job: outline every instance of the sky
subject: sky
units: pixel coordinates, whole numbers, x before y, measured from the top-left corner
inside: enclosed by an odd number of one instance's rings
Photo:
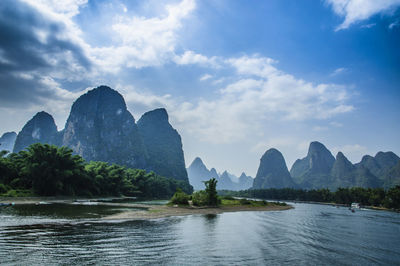
[[[285,0],[254,1],[232,0],[173,0],[169,1],[77,0],[1,0],[0,5],[0,134],[9,131],[19,132],[27,121],[37,112],[43,110],[53,115],[59,131],[63,129],[72,104],[81,94],[100,85],[107,85],[120,92],[125,98],[129,110],[137,121],[144,112],[163,107],[168,110],[170,122],[181,134],[187,167],[197,155],[210,167],[240,175],[243,171],[255,177],[261,156],[270,148],[277,148],[284,156],[289,169],[297,158],[305,157],[310,141],[320,141],[335,155],[340,150],[354,163],[359,162],[364,154],[374,155],[379,151],[391,151],[400,154],[400,0],[323,0],[307,1]]]

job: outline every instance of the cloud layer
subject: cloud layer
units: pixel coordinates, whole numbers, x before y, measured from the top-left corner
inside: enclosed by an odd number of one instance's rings
[[[369,19],[372,15],[388,13],[389,15],[396,8],[400,7],[400,0],[342,0],[327,0],[327,3],[331,5],[335,13],[340,16],[345,18],[344,19],[343,23],[339,25],[336,29],[337,31],[349,28],[351,25],[361,21]],[[370,23],[367,27],[372,25]]]
[[[71,81],[82,78],[82,73],[88,72],[93,65],[80,46],[71,41],[64,35],[65,29],[65,25],[59,21],[53,21],[43,18],[34,8],[27,4],[14,1],[5,0],[0,2],[0,33],[1,37],[0,48],[0,89],[0,103],[3,107],[43,102],[46,98],[53,98],[57,96],[57,92],[54,87],[56,78],[63,79]]]

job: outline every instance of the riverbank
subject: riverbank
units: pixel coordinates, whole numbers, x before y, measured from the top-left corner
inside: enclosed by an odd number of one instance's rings
[[[288,202],[296,204],[297,203],[315,204],[324,205],[334,206],[339,207],[343,207],[347,208],[351,206],[347,204],[341,204],[333,202],[325,202],[307,201],[300,201],[284,200],[284,202]],[[400,210],[385,208],[386,207],[370,206],[362,206],[362,208],[374,210],[384,211],[399,212],[400,212]]]
[[[26,198],[0,198],[0,204],[25,205],[29,204],[34,205],[58,203],[67,204],[77,204],[102,206],[123,207],[127,209],[119,213],[99,218],[103,220],[142,220],[153,219],[176,216],[182,216],[198,214],[218,214],[226,212],[260,211],[279,211],[291,209],[294,207],[290,205],[284,206],[271,202],[264,206],[240,205],[212,207],[181,206],[155,205],[139,203],[120,203],[110,202],[113,200],[127,199],[125,198],[102,198],[90,199],[86,198],[56,197],[28,197]]]

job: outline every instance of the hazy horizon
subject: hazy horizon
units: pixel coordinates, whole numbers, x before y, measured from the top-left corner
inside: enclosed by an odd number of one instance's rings
[[[187,167],[197,157],[201,158],[208,168],[214,167],[220,172],[226,170],[238,176],[243,172],[254,177],[261,157],[268,148],[276,148],[282,152],[289,170],[296,159],[305,157],[310,141],[321,141],[334,155],[341,150],[352,163],[360,162],[362,156],[368,154],[373,156],[380,151],[392,151],[400,156],[400,49],[400,1],[344,1],[332,0],[305,2],[276,0],[267,2],[211,1],[179,0],[163,1],[99,1],[72,0],[60,2],[49,0],[29,0],[13,1],[5,0],[0,3],[0,82],[0,134],[9,131],[19,132],[27,121],[37,112],[43,110],[53,115],[59,131],[63,129],[73,101],[88,90],[101,85],[107,85],[121,93],[136,121],[146,112],[159,107],[167,108],[172,126],[181,134]]]

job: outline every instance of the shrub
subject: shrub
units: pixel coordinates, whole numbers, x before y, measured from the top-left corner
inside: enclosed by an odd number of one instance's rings
[[[0,183],[0,194],[6,193],[8,190],[6,186],[4,184]]]
[[[251,201],[250,201],[246,199],[240,199],[240,204],[243,205],[251,205]]]
[[[174,195],[173,196],[170,201],[170,203],[175,204],[188,205],[189,203],[189,195],[188,195],[180,189],[178,188]]]
[[[195,192],[192,195],[192,199],[193,205],[198,206],[206,206],[207,204],[207,193],[203,190]]]

